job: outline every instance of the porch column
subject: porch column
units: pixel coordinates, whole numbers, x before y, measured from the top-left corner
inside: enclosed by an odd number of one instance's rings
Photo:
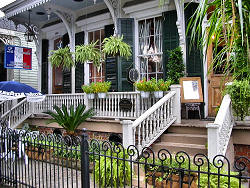
[[[176,23],[179,35],[179,44],[183,52],[183,61],[186,69],[186,42],[185,27],[185,23],[184,6],[184,1],[176,0],[174,0],[176,8],[177,14],[177,21]]]
[[[54,13],[62,20],[66,28],[67,32],[69,36],[69,40],[70,42],[69,47],[71,52],[75,52],[75,33],[76,27],[75,23],[76,17],[75,13],[71,10],[63,7],[52,4],[47,4],[43,7],[45,7],[45,9],[48,13],[49,14],[53,12]],[[72,67],[71,70],[71,93],[75,93],[75,67]],[[73,55],[73,61],[75,57]]]

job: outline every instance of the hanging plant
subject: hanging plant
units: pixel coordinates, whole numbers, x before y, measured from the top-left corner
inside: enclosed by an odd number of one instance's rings
[[[132,52],[131,48],[127,43],[123,42],[123,36],[119,37],[120,36],[110,36],[109,38],[105,38],[102,43],[103,43],[103,50],[102,50],[104,54],[114,56],[118,55],[126,58],[127,60],[131,55],[132,57]]]
[[[99,49],[95,47],[98,41],[94,42],[96,43],[92,43],[85,45],[77,45],[76,48],[75,54],[76,62],[80,62],[83,63],[87,61],[91,61],[97,67],[101,66],[100,65],[101,60],[102,62],[101,54]]]
[[[66,48],[60,48],[56,50],[51,50],[50,52],[49,61],[50,61],[52,66],[55,67],[63,66],[61,67],[65,68],[70,68],[75,65],[74,61],[73,60],[73,56],[72,58],[73,53],[71,52],[70,51],[69,47],[64,47]]]

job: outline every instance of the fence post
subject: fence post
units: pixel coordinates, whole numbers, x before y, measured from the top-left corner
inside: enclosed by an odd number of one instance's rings
[[[173,104],[173,113],[175,117],[176,115],[176,123],[179,123],[180,125],[181,121],[181,92],[180,94],[181,85],[177,85],[177,84],[175,85],[171,85],[170,87],[171,91],[175,91],[176,93],[174,97]]]
[[[219,125],[217,125],[219,124],[209,123],[206,125],[208,137],[207,139],[208,141],[208,157],[211,162],[212,162],[213,158],[218,154],[219,150]]]
[[[123,133],[123,147],[127,149],[128,146],[133,145],[135,144],[134,140],[133,129],[132,127],[133,121],[129,120],[124,120],[122,121]]]
[[[89,162],[88,145],[88,134],[86,133],[86,129],[83,129],[83,132],[81,142],[81,178],[82,188],[90,188],[89,169]]]

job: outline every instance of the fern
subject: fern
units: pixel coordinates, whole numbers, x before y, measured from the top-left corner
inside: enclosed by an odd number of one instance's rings
[[[73,53],[71,52],[70,51],[69,47],[64,47],[66,48],[59,48],[58,50],[54,50],[50,51],[49,61],[50,61],[52,66],[57,67],[63,66],[61,67],[65,68],[69,68],[68,69],[75,65],[74,61],[73,60],[73,56],[72,58]]]

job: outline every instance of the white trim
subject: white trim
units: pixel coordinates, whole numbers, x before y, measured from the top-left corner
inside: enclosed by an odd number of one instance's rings
[[[99,28],[104,28],[105,25],[108,25],[113,24],[113,21],[110,13],[106,13],[104,14],[103,14],[89,18],[82,20],[76,22],[76,25],[79,27],[81,27],[81,30],[86,30],[84,31],[90,32],[94,30],[101,29]]]
[[[18,8],[15,9],[15,8],[11,11],[5,14],[7,15],[4,17],[8,18],[12,17],[18,14],[34,8],[45,3],[51,1],[49,0],[32,0],[28,2],[23,4],[22,6],[18,5]],[[12,5],[13,7],[14,3],[13,6],[11,3],[10,6]],[[11,10],[11,7],[10,8]]]

